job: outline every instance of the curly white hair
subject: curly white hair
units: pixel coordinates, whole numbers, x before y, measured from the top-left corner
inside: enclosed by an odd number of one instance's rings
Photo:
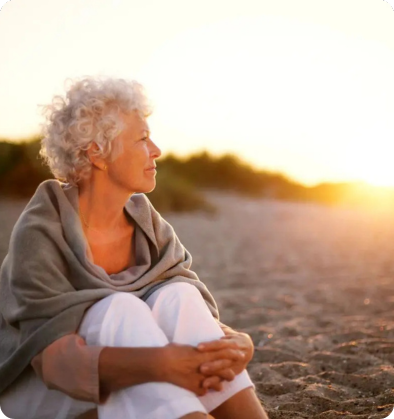
[[[111,159],[113,147],[113,141],[120,133],[124,127],[121,117],[121,113],[128,113],[135,110],[144,118],[150,115],[152,110],[141,84],[136,81],[127,81],[123,79],[100,77],[85,77],[81,79],[71,80],[71,86],[68,91],[65,98],[58,95],[54,96],[51,104],[42,106],[46,121],[42,126],[41,155],[56,178],[76,186],[81,179],[89,176],[92,166],[86,151],[94,141],[98,147],[97,155]]]

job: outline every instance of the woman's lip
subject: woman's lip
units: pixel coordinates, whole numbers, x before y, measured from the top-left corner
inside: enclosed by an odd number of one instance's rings
[[[154,166],[153,168],[147,169],[145,170],[150,171],[156,171],[156,169]]]

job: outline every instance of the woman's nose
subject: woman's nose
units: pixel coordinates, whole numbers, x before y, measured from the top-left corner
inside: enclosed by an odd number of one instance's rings
[[[159,158],[160,157],[162,153],[160,148],[154,143],[152,142],[153,147],[152,154],[153,156],[154,154],[155,158]]]

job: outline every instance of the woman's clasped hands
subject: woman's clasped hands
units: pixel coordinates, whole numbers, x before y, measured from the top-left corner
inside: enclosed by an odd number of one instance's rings
[[[218,391],[222,390],[222,381],[231,381],[240,373],[244,370],[252,358],[254,353],[254,348],[253,343],[249,335],[245,333],[235,332],[218,339],[208,342],[202,342],[196,347],[173,343],[167,344],[166,361],[166,381],[170,382],[193,392],[199,396],[205,395],[210,388]]]

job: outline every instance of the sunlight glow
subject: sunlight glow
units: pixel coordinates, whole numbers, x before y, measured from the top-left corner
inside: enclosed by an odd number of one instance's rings
[[[392,211],[394,204],[394,186],[387,187],[379,186],[372,185],[365,182],[361,182],[357,185],[353,186],[346,196],[347,201],[351,204],[359,205],[361,204],[364,208],[369,209],[373,211]]]
[[[140,2],[121,0],[105,2],[72,0],[55,2],[48,0],[20,0],[6,4],[0,15],[0,37],[8,41],[0,45],[1,66],[0,71],[0,136],[16,139],[36,134],[42,121],[36,105],[48,103],[54,94],[64,94],[64,80],[69,77],[100,74],[139,80],[146,86],[155,109],[150,121],[152,136],[164,152],[184,154],[206,149],[216,154],[231,152],[259,168],[281,172],[306,185],[327,181],[363,180],[378,185],[394,185],[394,172],[389,158],[394,131],[392,120],[394,113],[394,11],[388,2],[375,0],[260,0],[244,0],[241,8],[237,2],[201,0],[195,5],[179,0]],[[26,68],[32,69],[26,77]]]

